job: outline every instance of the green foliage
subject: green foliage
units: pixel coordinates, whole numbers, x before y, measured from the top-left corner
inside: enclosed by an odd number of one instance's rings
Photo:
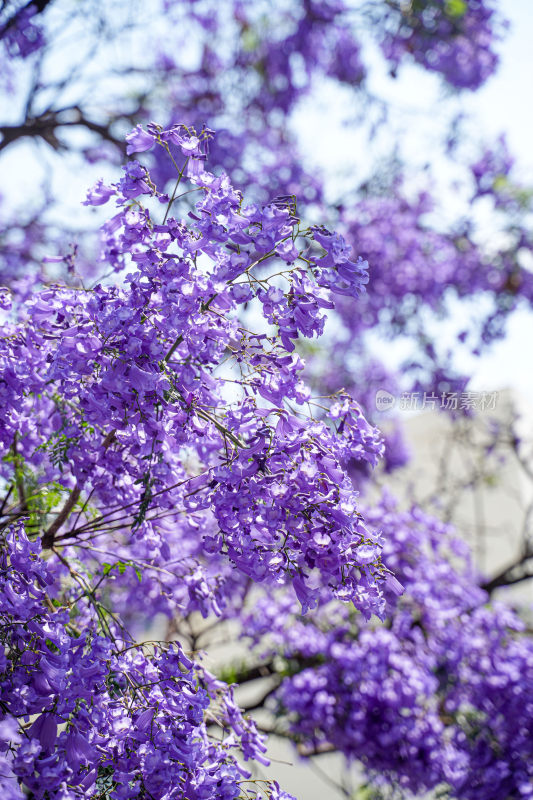
[[[136,574],[138,581],[141,582],[142,580],[142,571],[138,564],[137,564],[132,561],[120,561],[120,560],[112,564],[107,562],[102,563],[103,571],[103,575],[106,576],[110,574],[114,570],[118,571],[120,575],[124,574],[128,566],[129,567],[133,568]]]

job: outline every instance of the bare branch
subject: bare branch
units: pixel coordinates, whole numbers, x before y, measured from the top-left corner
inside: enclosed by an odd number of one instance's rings
[[[13,143],[23,138],[40,138],[56,151],[67,149],[65,145],[58,137],[58,132],[65,128],[80,127],[97,134],[104,140],[114,144],[124,155],[126,147],[125,143],[113,135],[109,125],[99,123],[87,117],[79,106],[73,106],[68,108],[57,110],[49,110],[34,118],[27,118],[22,124],[14,125],[0,126],[0,134],[2,138],[0,145],[0,152]]]
[[[77,482],[66,501],[63,507],[54,521],[46,531],[42,539],[42,545],[44,549],[50,548],[54,545],[55,536],[72,511],[79,499],[81,494],[82,486]],[[104,449],[107,449],[114,439],[117,431],[114,428],[105,438],[103,442]]]
[[[480,586],[490,594],[498,588],[513,585],[524,581],[533,578],[533,565],[526,563],[533,558],[533,554],[528,552],[513,564],[508,566],[490,580]]]

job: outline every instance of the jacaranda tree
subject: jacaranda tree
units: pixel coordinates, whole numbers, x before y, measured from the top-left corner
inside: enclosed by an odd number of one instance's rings
[[[321,80],[347,87],[369,118],[376,112],[362,40],[371,36],[394,76],[409,59],[461,91],[478,89],[497,67],[495,42],[505,26],[487,0],[249,2],[201,0],[140,4],[39,0],[3,3],[0,18],[6,120],[0,127],[2,161],[26,148],[54,167],[100,163],[107,176],[88,190],[84,205],[106,216],[98,232],[73,229],[52,183],[22,208],[3,205],[0,365],[0,636],[0,787],[8,800],[289,797],[275,781],[256,778],[255,764],[268,771],[264,732],[286,737],[304,758],[335,749],[366,772],[365,797],[435,792],[464,800],[502,800],[533,796],[533,643],[516,610],[491,601],[493,585],[477,571],[457,531],[415,505],[406,510],[386,491],[371,501],[372,468],[394,469],[409,458],[398,428],[384,437],[370,420],[375,388],[411,388],[447,398],[466,385],[449,352],[440,352],[427,319],[446,317],[453,303],[482,298],[483,313],[459,331],[457,340],[478,354],[502,333],[510,311],[531,301],[529,191],[514,179],[512,159],[502,141],[465,165],[471,216],[446,229],[428,221],[439,206],[428,190],[412,192],[408,167],[397,163],[354,186],[338,203],[326,203],[327,182],[302,163],[289,125],[299,104]],[[204,632],[226,625],[246,644],[248,658],[213,675],[201,663]],[[399,378],[376,360],[366,333],[411,339],[416,353]],[[473,224],[476,204],[490,198],[502,246],[487,247]],[[234,700],[235,687],[261,678],[261,697],[244,709]],[[268,708],[273,725],[259,732],[252,714]],[[447,132],[450,158],[462,159],[454,129]]]

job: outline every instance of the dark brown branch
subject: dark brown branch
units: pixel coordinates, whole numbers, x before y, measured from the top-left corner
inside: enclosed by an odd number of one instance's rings
[[[63,507],[54,521],[47,529],[42,539],[42,546],[44,549],[51,548],[54,543],[56,534],[67,519],[80,497],[83,486],[77,482],[66,501]],[[108,448],[114,439],[117,431],[114,429],[108,433],[103,442],[104,449]]]
[[[256,666],[246,669],[244,668],[232,675],[232,683],[240,685],[252,681],[272,676],[277,674],[272,661],[268,663]]]
[[[533,571],[526,568],[525,562],[531,558],[531,555],[524,557],[514,564],[504,569],[500,573],[481,585],[481,588],[485,590],[489,595],[498,588],[513,585],[524,581],[533,578]]]
[[[8,489],[2,501],[0,508],[0,517],[2,516],[10,496],[13,491],[13,484],[11,484]]]
[[[40,138],[56,151],[66,149],[65,144],[61,142],[57,135],[58,130],[74,127],[81,127],[99,135],[102,139],[110,142],[125,154],[126,143],[118,139],[111,133],[110,126],[98,123],[88,118],[78,106],[53,111],[49,110],[34,118],[27,118],[22,124],[14,125],[0,126],[0,134],[2,138],[0,145],[0,151],[4,150],[11,144],[23,138]]]
[[[54,521],[46,531],[42,539],[42,546],[44,549],[51,548],[54,543],[55,535],[66,520],[75,506],[81,494],[81,488],[78,483],[76,483],[65,503],[63,507]]]
[[[232,674],[232,683],[241,684],[264,678],[276,676],[281,679],[285,676],[297,673],[304,669],[320,666],[323,662],[323,657],[319,656],[311,657],[305,657],[297,655],[292,655],[286,662],[286,668],[280,673],[280,669],[276,669],[274,661],[270,661],[259,665],[249,667],[249,668],[244,667]]]

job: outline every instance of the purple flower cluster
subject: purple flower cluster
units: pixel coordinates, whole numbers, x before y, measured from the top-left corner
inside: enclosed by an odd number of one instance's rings
[[[494,50],[496,37],[495,14],[492,2],[484,0],[430,0],[430,2],[393,5],[393,9],[387,22],[390,27],[382,43],[383,53],[396,69],[406,54],[429,70],[439,72],[451,84],[460,89],[477,89],[493,74],[498,63],[498,57]]]
[[[0,343],[0,662],[0,786],[8,800],[82,798],[258,798],[238,757],[265,764],[263,740],[237,707],[230,689],[190,658],[173,636],[185,636],[196,613],[239,619],[280,680],[272,707],[304,754],[334,749],[363,764],[369,776],[413,793],[443,788],[460,800],[502,800],[531,796],[533,650],[515,613],[486,603],[466,553],[449,528],[415,508],[401,513],[388,496],[375,508],[363,509],[358,491],[380,459],[391,470],[409,457],[398,427],[381,434],[369,421],[377,388],[397,392],[395,380],[367,351],[363,332],[377,328],[414,337],[422,345],[408,372],[414,382],[429,361],[433,384],[451,384],[419,311],[445,313],[448,295],[490,297],[493,305],[482,325],[480,346],[501,335],[503,321],[521,298],[533,298],[533,280],[516,253],[532,250],[531,237],[516,216],[529,209],[529,193],[512,182],[510,157],[502,143],[471,166],[475,199],[488,196],[511,221],[512,243],[487,257],[468,225],[444,233],[428,221],[436,206],[427,191],[411,199],[401,184],[338,209],[344,235],[300,223],[294,195],[299,195],[316,221],[323,183],[297,158],[288,120],[317,81],[326,77],[364,94],[363,33],[381,37],[385,55],[395,69],[406,56],[460,88],[478,88],[496,69],[497,16],[488,0],[364,4],[361,13],[343,0],[228,2],[164,0],[170,48],[160,43],[150,77],[154,87],[127,116],[131,125],[149,114],[148,102],[166,108],[167,125],[138,125],[126,136],[127,163],[119,180],[98,181],[84,201],[87,207],[117,206],[103,227],[100,261],[53,237],[38,213],[25,224],[4,224],[0,313],[7,322]],[[0,21],[6,53],[21,60],[42,49],[50,35],[41,3],[12,13],[8,3]],[[55,111],[51,106],[34,134],[56,147],[56,129],[83,119],[84,107]],[[331,310],[345,327],[325,366],[315,345]],[[165,642],[136,645],[157,613],[169,624]],[[266,595],[249,616],[241,610],[253,583]],[[113,119],[86,128],[114,141]],[[179,46],[178,35],[196,40],[197,60]],[[269,797],[290,800],[273,782],[260,786]],[[27,274],[45,262],[42,285]],[[199,124],[206,118],[220,129],[217,136]],[[45,86],[35,83],[35,113]],[[2,149],[16,132],[5,128]]]
[[[489,196],[500,213],[513,215],[504,222],[504,245],[488,254],[472,226],[460,223],[452,230],[435,230],[430,218],[439,209],[435,199],[426,191],[410,198],[402,182],[396,181],[387,196],[370,193],[341,215],[347,242],[357,244],[358,251],[372,266],[368,292],[358,298],[356,314],[352,300],[343,301],[337,305],[347,332],[337,346],[334,371],[341,369],[344,385],[354,385],[342,363],[349,364],[355,378],[370,357],[361,342],[362,332],[374,329],[389,340],[398,335],[409,337],[416,348],[414,357],[403,365],[403,371],[413,383],[409,386],[403,381],[403,388],[429,392],[456,391],[463,379],[453,371],[453,350],[443,351],[435,339],[435,324],[449,312],[451,302],[482,296],[486,305],[480,316],[457,330],[456,349],[467,349],[478,356],[487,345],[504,334],[505,322],[512,311],[521,306],[529,306],[533,295],[533,278],[522,257],[532,249],[531,236],[525,221],[530,205],[529,195],[511,173],[512,163],[504,143],[493,150],[488,150],[470,167],[474,188],[472,203]],[[339,386],[328,379],[326,366],[322,386]],[[362,405],[368,412],[374,406],[374,397]],[[372,381],[372,388],[386,388],[384,384],[378,386]],[[523,220],[524,224],[515,224],[517,219]]]
[[[294,154],[298,151],[285,123],[303,98],[307,96],[322,78],[353,88],[360,103],[365,103],[366,66],[360,42],[363,36],[381,40],[386,57],[396,65],[408,51],[426,69],[439,71],[451,83],[462,88],[477,89],[497,67],[494,45],[497,35],[497,18],[487,3],[437,0],[409,5],[385,2],[374,4],[371,10],[354,8],[351,3],[308,0],[302,3],[277,1],[268,7],[260,0],[250,3],[234,0],[227,3],[166,3],[165,10],[174,31],[182,29],[199,43],[199,55],[193,65],[183,63],[176,51],[176,41],[160,42],[156,70],[168,94],[169,122],[183,121],[198,126],[206,118],[220,131],[211,151],[211,163],[226,170],[239,185],[247,184],[263,201],[277,191],[295,195],[309,202],[323,199],[322,183]],[[155,153],[159,171],[154,174],[159,184],[169,175],[167,162]],[[224,46],[219,46],[213,32],[217,31]],[[230,105],[225,98],[229,90],[233,101]]]
[[[491,287],[481,251],[467,236],[461,237],[439,232],[431,228],[426,222],[427,215],[434,210],[435,204],[430,195],[424,192],[413,200],[408,199],[400,187],[396,187],[388,197],[369,197],[361,200],[346,218],[349,241],[358,241],[358,248],[372,264],[372,290],[361,301],[362,310],[351,326],[372,327],[378,324],[380,316],[387,315],[387,324],[391,332],[407,328],[410,320],[422,304],[433,309],[439,309],[445,298],[445,291],[447,287],[461,295]],[[347,316],[351,313],[347,305]]]
[[[268,764],[263,755],[265,747],[252,722],[243,718],[227,688],[187,657],[178,643],[162,646],[136,646],[123,639],[113,616],[88,585],[76,603],[62,604],[54,576],[39,554],[40,546],[30,543],[22,528],[11,527],[3,533],[0,558],[0,635],[3,646],[0,667],[2,706],[0,718],[0,757],[3,767],[0,782],[4,797],[21,800],[26,788],[35,798],[98,797],[103,793],[114,800],[145,797],[148,786],[151,797],[234,798],[240,795],[239,783],[251,776],[236,760],[234,753],[240,751],[246,760],[252,758]],[[229,732],[223,739],[211,736],[207,722],[210,717]],[[278,788],[273,787],[272,797],[277,797]],[[85,582],[77,572],[82,590]]]
[[[523,635],[524,625],[512,611],[502,605],[484,606],[485,594],[477,586],[466,546],[454,537],[454,531],[416,508],[400,513],[391,497],[385,496],[381,504],[367,513],[368,520],[381,525],[385,541],[383,560],[397,578],[391,579],[387,624],[380,628],[351,615],[347,608],[329,604],[304,619],[295,615],[295,603],[285,595],[261,599],[242,627],[248,636],[252,636],[263,659],[276,652],[282,678],[272,707],[304,755],[335,749],[364,764],[371,780],[384,781],[414,793],[446,787],[453,797],[469,800],[505,800],[509,797],[530,797],[533,776],[531,744],[533,659],[532,641]],[[400,579],[406,590],[399,597],[393,582]]]
[[[0,437],[4,454],[15,451],[36,473],[40,491],[56,483],[62,499],[88,497],[115,532],[123,508],[135,531],[133,554],[162,568],[173,547],[179,547],[179,580],[173,590],[173,604],[207,611],[208,597],[218,610],[225,602],[214,572],[199,570],[198,560],[213,551],[259,582],[291,580],[304,607],[315,604],[322,587],[357,604],[366,615],[383,612],[380,540],[366,529],[357,508],[356,494],[343,466],[350,458],[375,464],[382,452],[381,438],[347,395],[332,405],[329,422],[315,420],[303,410],[313,399],[301,376],[303,362],[293,351],[297,335],[314,336],[322,331],[322,310],[332,308],[337,295],[358,297],[367,279],[366,263],[352,260],[342,238],[323,230],[303,230],[293,210],[282,200],[266,206],[246,206],[225,175],[217,177],[204,169],[206,130],[201,134],[179,127],[166,131],[151,125],[147,132],[137,128],[129,138],[132,147],[149,147],[149,139],[166,149],[171,141],[188,161],[197,159],[203,166],[188,179],[200,196],[186,222],[167,215],[157,222],[160,206],[171,202],[157,191],[146,169],[133,160],[118,183],[89,192],[88,202],[99,205],[104,197],[115,197],[119,211],[104,228],[103,263],[130,270],[120,286],[97,284],[90,290],[51,286],[19,308],[20,317],[1,344],[2,427]],[[237,311],[252,302],[267,325],[277,325],[277,333],[253,332],[241,326]],[[94,527],[84,511],[61,531],[60,541],[89,540]],[[227,402],[228,384],[236,387],[233,401]],[[56,541],[53,528],[44,546]],[[154,209],[140,203],[146,194]],[[3,474],[10,480],[10,461]],[[146,537],[153,552],[146,553]]]
[[[46,42],[42,25],[36,19],[38,12],[37,5],[27,4],[17,11],[0,28],[0,37],[10,58],[18,57],[25,59],[43,47]]]
[[[152,797],[236,797],[242,772],[232,751],[264,764],[264,747],[251,722],[243,720],[228,689],[187,658],[177,644],[137,646],[125,626],[141,633],[148,609],[175,619],[193,612],[235,615],[249,582],[291,586],[304,612],[334,597],[354,602],[364,616],[383,615],[390,572],[381,562],[383,539],[365,525],[345,465],[357,459],[374,466],[384,451],[381,438],[346,392],[317,400],[302,379],[303,362],[294,349],[295,339],[321,335],[324,311],[334,308],[336,297],[359,297],[367,280],[366,262],[353,260],[344,239],[321,228],[303,229],[291,198],[247,206],[226,175],[216,176],[206,170],[207,143],[213,132],[176,126],[165,130],[153,124],[126,137],[132,152],[161,146],[172,160],[181,160],[172,198],[159,191],[146,167],[131,160],[116,184],[97,183],[85,202],[97,206],[116,200],[116,214],[103,227],[102,260],[107,279],[90,287],[53,284],[14,302],[0,347],[0,417],[1,479],[6,488],[1,514],[4,660],[1,664],[5,774],[12,797],[21,797],[18,782],[40,799],[106,793],[114,800],[142,795],[148,785]],[[173,204],[185,181],[197,197],[185,218],[170,216]],[[226,739],[213,741],[206,726],[209,718],[228,728]],[[254,307],[256,332],[243,324],[244,308]],[[40,557],[41,545],[50,554],[46,565]],[[287,797],[272,785],[272,796]],[[123,270],[115,284],[108,276]]]

